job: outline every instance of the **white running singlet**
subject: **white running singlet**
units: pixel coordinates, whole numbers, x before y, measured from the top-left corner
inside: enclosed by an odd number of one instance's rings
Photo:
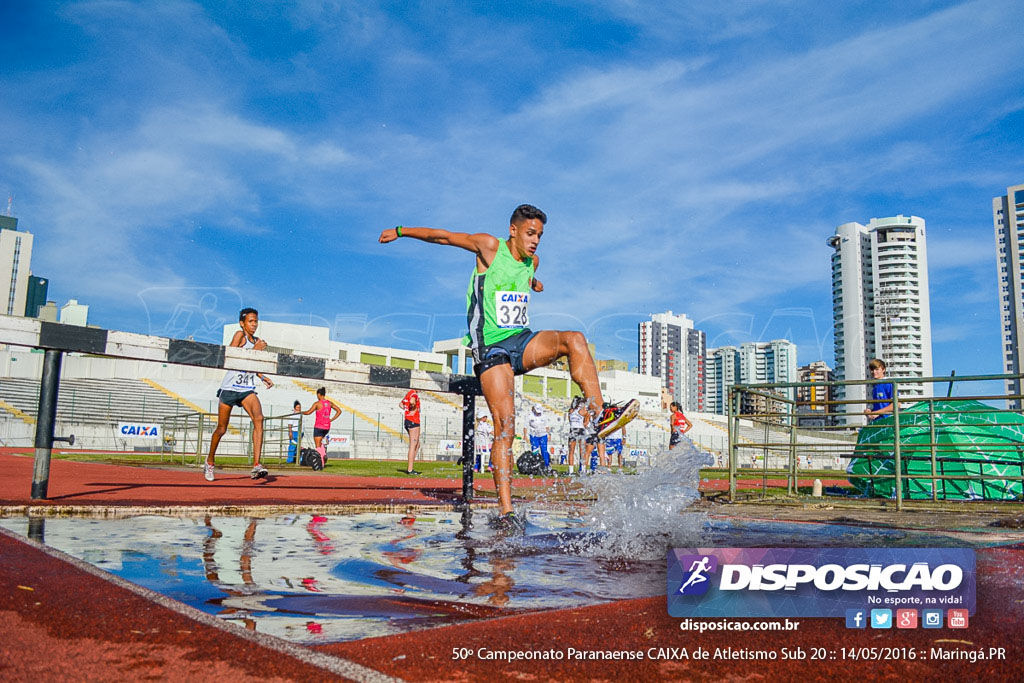
[[[229,370],[226,374],[220,387],[221,390],[240,392],[256,391],[256,373],[252,371]],[[247,335],[244,335],[244,345],[239,348],[248,349],[254,348],[255,342],[249,339]]]

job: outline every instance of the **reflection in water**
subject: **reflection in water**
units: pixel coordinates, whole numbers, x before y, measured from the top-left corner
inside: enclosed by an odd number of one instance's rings
[[[382,555],[395,567],[400,567],[411,564],[419,558],[422,551],[418,548],[414,547],[401,547],[402,542],[415,538],[419,535],[416,530],[410,529],[408,533],[394,540],[388,541],[388,545],[395,549],[382,551]]]
[[[321,530],[323,524],[327,522],[327,518],[319,515],[314,515],[306,526],[307,531],[313,539],[320,554],[329,555],[334,551],[334,547],[329,536]]]
[[[552,600],[540,589],[522,605],[512,600],[516,565],[503,543],[484,523],[476,530],[471,509],[458,515],[441,512],[431,517],[380,515],[329,516],[290,516],[267,519],[204,516],[201,523],[205,533],[199,547],[202,577],[217,593],[203,602],[219,616],[242,624],[249,630],[266,630],[296,640],[339,640],[497,615],[495,610],[536,608]],[[566,606],[581,604],[578,595]],[[290,533],[291,529],[303,529],[301,536]]]
[[[473,544],[469,543],[472,524],[473,513],[471,509],[467,508],[462,513],[460,519],[460,529],[455,534],[455,539],[463,543],[465,550],[465,554],[460,563],[462,568],[466,571],[456,577],[455,581],[462,583],[469,583],[473,579],[482,575],[484,573],[474,567],[474,562],[476,559],[476,550]]]
[[[213,526],[213,518],[207,514],[203,523],[211,531],[203,546],[203,565],[206,579],[230,596],[242,597],[254,591],[256,587],[252,573],[252,552],[257,522],[255,518],[250,519],[243,536],[243,542],[238,558],[238,565],[244,590],[221,582],[216,560],[218,541],[224,534]],[[217,615],[241,622],[248,631],[256,631],[256,621],[249,614],[248,610],[229,606],[219,611]]]
[[[41,544],[45,544],[45,518],[41,517],[30,517],[28,521],[28,529],[27,534],[28,538]]]
[[[515,566],[511,558],[494,557],[491,562],[492,575],[490,579],[476,585],[474,594],[480,596],[487,596],[487,603],[498,607],[504,607],[509,601],[509,593],[514,584],[510,575]]]

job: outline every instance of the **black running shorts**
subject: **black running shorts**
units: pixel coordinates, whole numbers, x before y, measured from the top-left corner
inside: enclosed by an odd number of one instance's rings
[[[241,407],[244,400],[251,395],[255,395],[255,391],[249,391],[241,392],[225,389],[221,389],[216,393],[221,403],[234,407],[235,406]]]
[[[528,344],[537,333],[526,328],[514,335],[481,349],[473,349],[474,365],[474,371],[477,377],[492,367],[506,363],[511,366],[515,375],[521,375],[526,373],[523,364],[523,355]]]

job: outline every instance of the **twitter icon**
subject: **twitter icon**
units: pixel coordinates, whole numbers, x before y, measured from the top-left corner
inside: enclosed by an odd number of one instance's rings
[[[881,629],[887,629],[892,628],[892,611],[889,609],[871,609],[871,624],[872,628]]]

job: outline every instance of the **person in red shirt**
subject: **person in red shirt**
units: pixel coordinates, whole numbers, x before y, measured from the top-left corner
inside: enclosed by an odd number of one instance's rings
[[[407,468],[404,472],[409,475],[417,475],[421,473],[413,469],[415,457],[420,445],[420,405],[418,394],[413,390],[409,390],[399,405],[404,409],[404,426],[408,434],[409,444]]]
[[[683,435],[691,429],[693,425],[686,417],[681,410],[681,405],[677,402],[673,401],[670,405],[672,412],[670,420],[670,448],[677,446],[681,441]]]

